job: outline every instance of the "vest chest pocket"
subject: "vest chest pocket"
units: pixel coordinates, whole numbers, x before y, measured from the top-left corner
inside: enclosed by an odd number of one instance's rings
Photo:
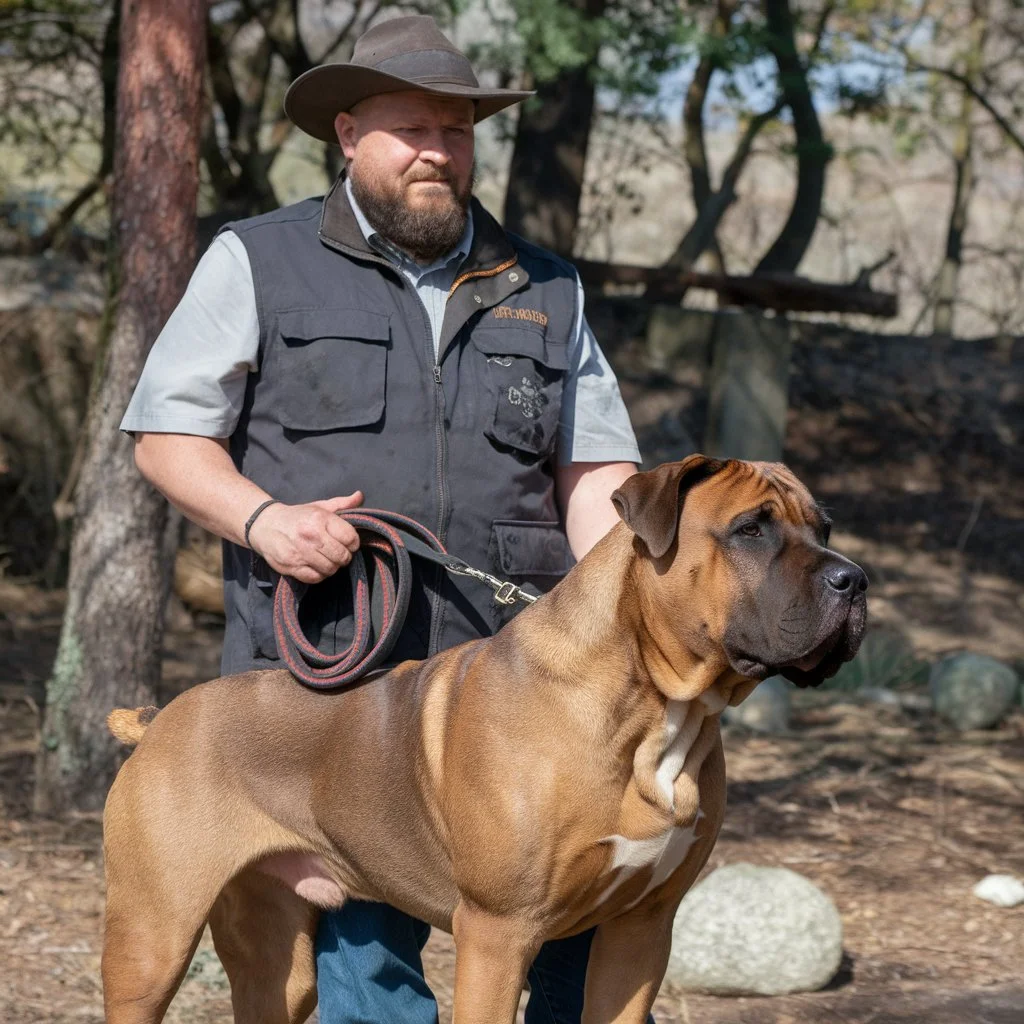
[[[386,315],[358,309],[288,310],[277,315],[280,340],[273,369],[277,417],[286,429],[307,432],[320,432],[367,426],[377,423],[384,416],[387,355],[390,339],[389,319]]]
[[[471,335],[474,345],[486,360],[486,376],[493,399],[493,418],[489,414],[485,434],[494,442],[532,456],[546,456],[552,453],[556,444],[564,381],[568,365],[566,345],[549,343],[540,331],[522,327],[478,328]]]

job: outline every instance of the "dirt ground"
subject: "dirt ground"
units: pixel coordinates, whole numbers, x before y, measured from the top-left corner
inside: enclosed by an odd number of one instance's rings
[[[1000,910],[973,897],[971,887],[988,872],[1024,873],[1024,709],[994,730],[957,735],[912,701],[907,707],[870,703],[853,693],[797,693],[793,729],[784,736],[764,737],[726,729],[726,752],[730,785],[726,824],[709,866],[741,861],[790,867],[816,882],[835,900],[844,921],[845,959],[839,975],[824,992],[768,999],[721,999],[663,990],[654,1009],[658,1024],[1020,1024],[1024,1019],[1024,907]],[[883,339],[826,340],[796,348],[786,458],[835,517],[835,546],[860,561],[870,573],[870,621],[898,631],[919,659],[965,648],[1024,664],[1024,351],[979,344],[937,351],[927,343],[887,347]],[[58,822],[34,819],[29,811],[40,707],[60,625],[63,594],[0,578],[0,1020],[5,1024],[102,1020],[98,969],[103,886],[99,820],[88,815]],[[651,375],[628,345],[613,356],[645,450],[659,460],[691,450],[703,416],[700,383],[682,371],[677,376]],[[176,602],[170,609],[164,666],[168,694],[216,674],[219,633],[214,623],[200,629]],[[167,1019],[204,1024],[231,1020],[225,983],[206,939]],[[426,953],[427,970],[445,1020],[450,1013],[453,949],[450,938],[434,933]],[[920,690],[921,680],[903,679],[900,688]]]

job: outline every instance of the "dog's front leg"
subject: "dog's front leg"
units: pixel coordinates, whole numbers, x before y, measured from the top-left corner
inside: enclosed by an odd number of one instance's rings
[[[673,907],[642,906],[601,924],[595,934],[588,963],[582,1024],[645,1024],[667,968],[671,945]]]
[[[527,971],[542,943],[534,923],[519,919],[496,916],[460,903],[455,912],[453,925],[456,953],[453,1024],[514,1024],[519,1001]]]

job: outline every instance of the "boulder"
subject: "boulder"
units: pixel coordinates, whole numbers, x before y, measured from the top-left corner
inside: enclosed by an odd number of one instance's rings
[[[987,656],[964,652],[945,657],[932,667],[929,683],[933,705],[939,715],[959,730],[990,728],[999,723],[1014,705],[1020,683],[1017,675],[1011,667]]]
[[[773,734],[787,732],[790,726],[791,686],[782,676],[773,676],[758,684],[742,703],[735,707],[726,708],[722,714],[722,721],[727,724],[737,724],[758,732]]]
[[[673,925],[673,945],[666,979],[681,988],[720,995],[772,995],[819,990],[831,980],[839,968],[842,955],[842,921],[833,901],[810,881],[792,870],[739,863],[715,870],[692,889],[682,901]]]

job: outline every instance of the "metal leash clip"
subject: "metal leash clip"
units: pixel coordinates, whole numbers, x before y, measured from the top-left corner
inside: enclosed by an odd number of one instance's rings
[[[517,600],[529,604],[535,603],[537,597],[528,593],[518,586],[511,582],[502,580],[483,571],[461,563],[449,562],[446,567],[453,574],[471,577],[485,583],[495,591],[494,600],[501,605],[508,606],[514,604]]]

